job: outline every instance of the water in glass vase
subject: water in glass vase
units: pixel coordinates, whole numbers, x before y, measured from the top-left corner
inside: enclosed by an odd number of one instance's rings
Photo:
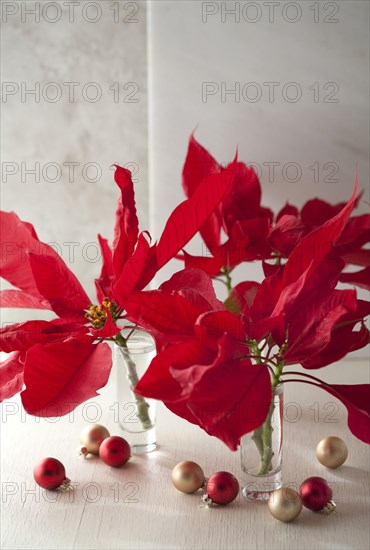
[[[117,375],[118,423],[125,432],[124,437],[129,443],[133,454],[147,453],[153,451],[156,447],[156,401],[137,396],[132,390],[145,372],[156,353],[155,343],[152,337],[145,331],[141,329],[127,330],[121,332],[118,341],[120,345],[115,344],[115,359]]]
[[[241,455],[241,465],[243,473],[242,482],[242,493],[244,498],[248,500],[267,500],[270,496],[272,492],[282,486],[282,455],[283,433],[283,387],[280,385],[275,388],[268,415],[264,423],[258,428],[252,432],[242,436],[240,449]]]

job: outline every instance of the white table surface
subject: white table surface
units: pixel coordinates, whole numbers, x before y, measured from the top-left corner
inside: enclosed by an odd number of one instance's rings
[[[299,409],[302,413],[300,421],[285,421],[284,482],[298,484],[309,476],[319,475],[334,483],[334,498],[337,504],[337,513],[327,516],[304,509],[298,519],[292,524],[280,523],[271,517],[264,503],[246,503],[240,495],[230,506],[207,509],[198,506],[202,494],[187,495],[177,492],[171,483],[170,476],[174,464],[185,459],[194,460],[202,466],[207,476],[218,470],[228,470],[242,480],[238,453],[231,453],[222,442],[208,436],[199,429],[176,417],[160,405],[158,421],[158,450],[146,456],[136,456],[122,469],[109,468],[97,458],[82,460],[75,455],[81,429],[97,414],[101,414],[99,421],[107,426],[113,435],[121,433],[109,408],[114,402],[115,372],[93,406],[81,405],[71,417],[64,417],[55,422],[21,415],[18,398],[2,405],[1,428],[1,471],[2,475],[1,528],[1,547],[5,549],[49,549],[187,548],[218,548],[222,549],[251,548],[268,549],[272,548],[357,549],[369,548],[369,447],[357,440],[347,429],[345,409],[340,405],[329,424],[327,415],[334,410],[335,399],[314,387],[291,384],[285,390],[286,416],[293,420]],[[33,477],[33,467],[41,458],[54,455],[64,463],[69,479],[78,484],[73,492],[46,492],[36,486]],[[331,434],[340,436],[350,445],[347,463],[337,470],[327,470],[317,462],[314,451],[319,439]],[[346,369],[352,369],[355,383],[368,381],[368,362],[346,362],[325,369],[325,379],[340,382]],[[319,410],[319,418],[314,421],[314,410]]]

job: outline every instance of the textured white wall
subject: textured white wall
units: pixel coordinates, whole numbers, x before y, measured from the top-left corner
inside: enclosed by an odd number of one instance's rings
[[[2,2],[2,173],[1,206],[4,211],[14,210],[22,219],[33,222],[41,240],[57,243],[63,257],[81,280],[93,300],[94,294],[93,279],[100,271],[100,263],[95,263],[97,232],[111,239],[118,191],[110,168],[113,163],[130,164],[135,170],[138,208],[143,228],[147,228],[147,112],[146,5],[142,2],[75,2],[73,13],[70,2],[29,2]],[[3,310],[2,321],[27,318],[29,312]],[[26,173],[36,166],[37,174]],[[25,93],[32,89],[36,90],[37,95]],[[78,163],[73,174],[71,163]],[[76,242],[76,246],[64,243]]]

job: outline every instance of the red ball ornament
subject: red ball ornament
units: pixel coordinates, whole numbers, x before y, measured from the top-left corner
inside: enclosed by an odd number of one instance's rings
[[[34,467],[34,478],[37,484],[43,488],[51,490],[58,488],[67,489],[70,484],[70,480],[66,476],[65,468],[60,461],[51,457],[49,457],[44,459]]]
[[[131,450],[129,445],[127,441],[123,438],[119,436],[111,436],[105,439],[104,439],[100,446],[99,451],[99,455],[102,460],[108,465],[114,467],[120,467],[124,465],[129,459],[131,455]]]
[[[230,503],[237,497],[239,490],[239,484],[236,478],[231,473],[223,471],[221,471],[212,475],[207,481],[205,489],[205,495],[203,499],[208,505],[215,504],[225,505]]]
[[[332,490],[325,479],[320,477],[309,477],[300,485],[300,495],[304,506],[309,509],[315,511],[323,510],[327,512],[332,512],[335,508],[335,503],[331,500],[333,495]]]

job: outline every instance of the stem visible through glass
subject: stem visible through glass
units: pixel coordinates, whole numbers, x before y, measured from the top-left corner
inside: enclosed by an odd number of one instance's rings
[[[261,426],[254,430],[252,438],[259,452],[261,459],[258,475],[267,475],[272,468],[272,461],[274,454],[272,446],[272,436],[274,430],[272,426],[272,419],[275,407],[275,395],[276,389],[279,383],[283,368],[283,364],[278,363],[272,375],[272,398],[267,417]],[[250,345],[251,349],[254,353],[256,357],[256,362],[261,364],[262,362],[261,351],[257,345]]]
[[[119,333],[115,336],[114,340],[118,348],[122,355],[127,368],[127,377],[130,383],[132,390],[134,390],[139,380],[137,373],[136,366],[130,355],[127,345],[127,340]],[[132,391],[135,401],[137,409],[136,415],[141,423],[144,430],[148,430],[154,428],[149,415],[149,408],[150,406],[143,397],[136,395],[134,391]]]
[[[275,407],[274,400],[275,395],[273,394],[272,400],[270,406],[268,415],[264,423],[258,428],[254,432],[252,439],[255,443],[260,454],[261,458],[260,468],[258,474],[259,475],[267,475],[271,468],[271,464],[274,453],[272,447],[272,435],[273,431],[272,422],[271,422]]]

